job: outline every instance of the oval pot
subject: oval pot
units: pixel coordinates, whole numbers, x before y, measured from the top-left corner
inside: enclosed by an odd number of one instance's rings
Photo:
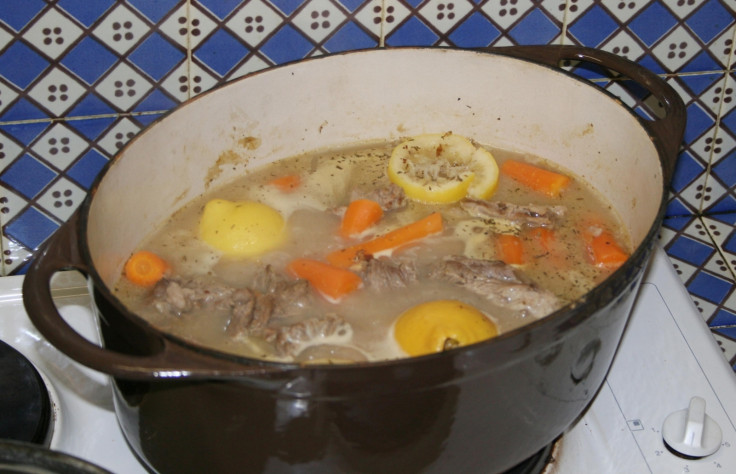
[[[574,47],[516,47],[479,51],[413,48],[359,51],[307,60],[256,73],[199,96],[168,114],[130,142],[103,171],[78,213],[39,250],[24,280],[24,301],[32,321],[52,344],[79,362],[113,376],[116,411],[126,438],[143,463],[158,472],[501,472],[515,466],[552,442],[586,409],[603,382],[617,348],[662,219],[666,195],[684,127],[684,107],[676,93],[657,76],[628,61],[600,51]],[[630,259],[599,287],[548,317],[485,342],[436,355],[360,365],[303,367],[241,358],[193,345],[156,329],[124,307],[110,291],[134,247],[174,211],[208,189],[226,183],[253,167],[307,152],[448,130],[491,146],[543,156],[591,182],[615,208],[632,235],[635,249]],[[49,283],[54,271],[73,267],[89,275],[105,347],[93,345],[72,330],[57,313],[50,296]],[[563,60],[580,61],[611,69],[646,89],[661,104],[661,118],[644,119],[603,90],[558,68]]]

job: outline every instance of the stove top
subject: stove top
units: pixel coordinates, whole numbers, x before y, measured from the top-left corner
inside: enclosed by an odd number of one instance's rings
[[[587,412],[562,439],[555,455],[556,461],[548,470],[548,474],[559,474],[585,472],[608,473],[715,473],[736,472],[736,378],[665,254],[660,250],[655,253],[639,292],[629,324],[607,379]],[[714,454],[700,459],[687,459],[670,452],[663,441],[662,427],[670,414],[687,409],[693,396],[705,400],[706,414],[716,422],[722,431],[720,446]]]
[[[545,468],[545,474],[561,474],[587,472],[606,473],[715,473],[736,472],[736,379],[663,251],[658,249],[654,254],[635,305],[631,319],[610,373],[592,405],[553,448],[551,461]],[[118,426],[114,411],[111,390],[107,377],[78,364],[59,352],[39,335],[26,316],[21,297],[22,276],[0,278],[0,339],[16,349],[35,365],[48,387],[52,410],[52,432],[48,446],[51,450],[70,454],[116,473],[133,474],[147,472],[131,452]],[[65,272],[57,275],[52,284],[54,297],[64,318],[88,339],[99,341],[85,281],[77,272]],[[702,439],[714,453],[697,459],[677,454],[662,441],[665,419],[668,425],[667,438],[671,446],[679,447],[679,440],[686,431],[695,439]]]

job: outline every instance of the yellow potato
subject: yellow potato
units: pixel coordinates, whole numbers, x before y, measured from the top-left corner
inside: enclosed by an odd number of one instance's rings
[[[244,258],[257,256],[274,249],[281,245],[286,237],[286,231],[285,220],[281,214],[273,208],[257,202],[249,201],[234,202],[222,199],[213,199],[206,204],[199,223],[200,238],[211,246],[232,257]]]

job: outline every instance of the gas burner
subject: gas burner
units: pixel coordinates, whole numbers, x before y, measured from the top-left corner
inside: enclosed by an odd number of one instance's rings
[[[110,472],[100,467],[87,462],[77,457],[60,452],[53,451],[34,444],[16,441],[0,439],[0,472],[8,474],[49,473],[100,474],[111,474]]]
[[[53,414],[52,405],[46,383],[34,366],[25,356],[5,342],[0,341],[0,379],[2,383],[0,394],[0,439],[11,440],[48,446],[53,430]]]

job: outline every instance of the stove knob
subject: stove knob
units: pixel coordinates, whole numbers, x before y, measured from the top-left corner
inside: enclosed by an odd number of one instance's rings
[[[700,397],[692,397],[688,408],[672,413],[665,419],[662,430],[663,438],[668,447],[678,453],[688,457],[701,458],[715,453],[721,445],[722,437],[722,432],[717,422],[705,413],[705,400]]]

